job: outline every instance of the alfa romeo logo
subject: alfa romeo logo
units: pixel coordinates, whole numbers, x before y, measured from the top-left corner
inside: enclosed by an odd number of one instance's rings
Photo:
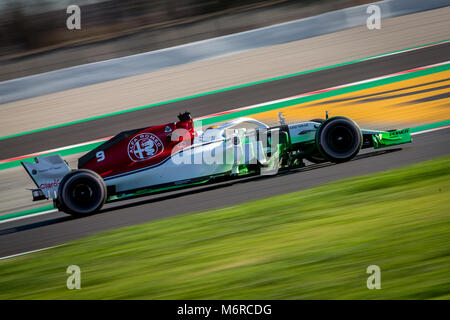
[[[147,160],[155,156],[163,151],[164,147],[160,139],[156,135],[149,133],[143,133],[136,136],[129,142],[128,147],[128,155],[132,161],[142,161]]]

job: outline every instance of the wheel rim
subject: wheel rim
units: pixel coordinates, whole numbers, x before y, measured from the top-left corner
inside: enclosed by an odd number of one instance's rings
[[[72,192],[72,198],[79,203],[85,205],[90,203],[93,199],[93,192],[92,188],[88,185],[87,184],[79,183],[74,188]]]
[[[327,137],[327,143],[328,147],[335,153],[340,154],[345,154],[351,151],[354,147],[354,142],[355,138],[353,132],[348,127],[342,126],[336,126],[331,128]]]
[[[77,213],[82,213],[86,214],[94,211],[102,205],[104,199],[104,195],[101,184],[89,177],[83,176],[73,177],[72,180],[69,180],[63,191],[63,195],[65,206],[70,210]]]

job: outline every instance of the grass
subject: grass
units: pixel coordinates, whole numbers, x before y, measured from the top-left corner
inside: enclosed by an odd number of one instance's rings
[[[450,156],[397,170],[342,181],[307,190],[211,211],[184,215],[102,233],[52,249],[0,262],[0,299],[450,299]],[[374,264],[381,268],[381,290],[370,290],[366,288],[367,267]],[[66,268],[70,265],[78,265],[81,269],[81,290],[68,290]]]

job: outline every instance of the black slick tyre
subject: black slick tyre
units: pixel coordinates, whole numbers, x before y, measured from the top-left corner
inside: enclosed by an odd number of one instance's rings
[[[96,173],[90,170],[81,169],[79,170],[75,170],[67,174],[62,180],[58,189],[58,195],[57,195],[60,208],[63,211],[74,216],[83,216],[90,215],[99,211],[105,202],[107,194],[106,187],[103,179]]]

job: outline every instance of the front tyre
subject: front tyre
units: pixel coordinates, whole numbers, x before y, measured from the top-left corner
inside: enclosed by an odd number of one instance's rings
[[[323,157],[319,152],[314,152],[313,154],[307,155],[306,154],[305,159],[314,164],[318,164],[323,163],[329,161]]]
[[[75,170],[67,174],[62,180],[58,189],[58,200],[60,209],[65,212],[74,216],[83,216],[92,214],[100,210],[105,202],[107,193],[106,190],[106,186],[102,178],[96,173],[90,170],[81,169],[79,170]]]
[[[339,163],[348,161],[354,158],[359,152],[362,146],[363,138],[361,130],[353,120],[345,117],[334,117],[324,121],[316,133],[316,143],[320,153],[325,159],[335,163]]]

